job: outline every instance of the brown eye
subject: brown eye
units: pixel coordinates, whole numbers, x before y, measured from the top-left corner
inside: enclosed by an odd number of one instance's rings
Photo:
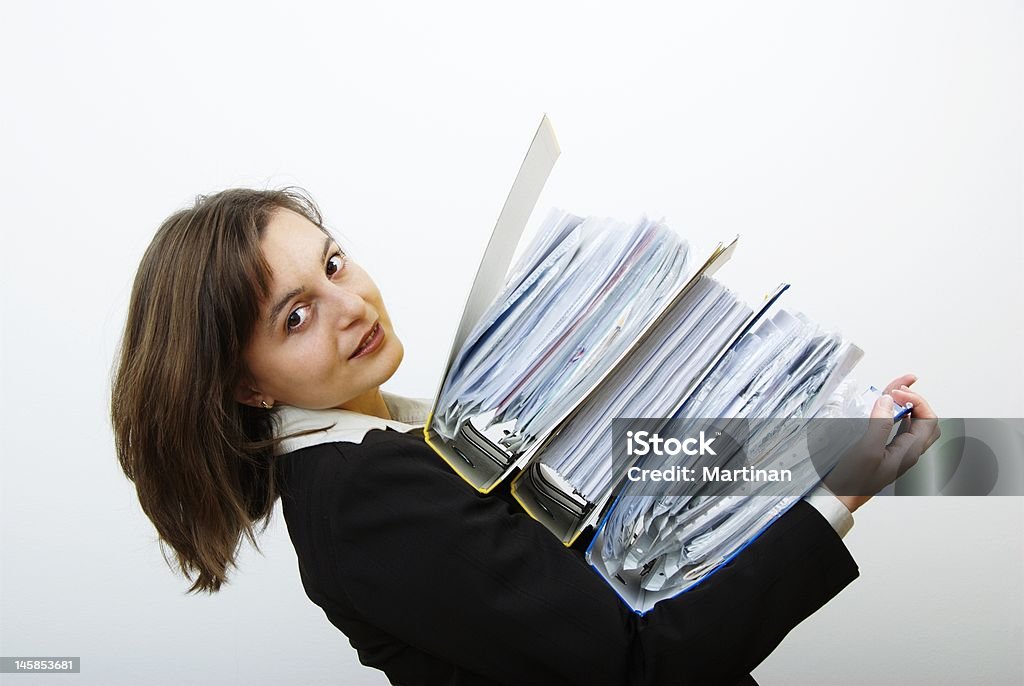
[[[292,312],[289,316],[286,323],[288,333],[301,329],[308,317],[308,307],[301,307]]]
[[[327,275],[332,276],[343,269],[347,258],[343,253],[335,253],[328,261],[326,268]]]

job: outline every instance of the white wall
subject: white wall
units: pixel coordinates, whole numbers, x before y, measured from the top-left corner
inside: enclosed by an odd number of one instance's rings
[[[0,655],[81,655],[82,673],[49,684],[381,684],[382,676],[359,665],[347,642],[304,596],[281,513],[264,537],[265,557],[246,550],[232,584],[214,598],[184,597],[185,583],[165,568],[150,526],[116,464],[107,416],[109,374],[135,267],[159,222],[197,194],[237,185],[301,184],[311,192],[382,288],[408,352],[391,391],[430,395],[477,260],[541,113],[550,114],[564,151],[541,202],[583,214],[660,215],[700,244],[741,234],[740,249],[721,278],[758,296],[785,279],[794,285],[785,302],[842,331],[868,352],[856,376],[876,385],[909,370],[943,416],[1024,416],[1021,361],[1024,120],[1024,10],[1020,2],[671,3],[659,8],[552,3],[381,4],[301,3],[7,3],[0,29],[2,249],[2,567],[0,571]],[[754,674],[764,684],[1010,684],[1024,680],[1023,499],[877,499],[859,513],[848,542],[862,577],[796,631]],[[2,676],[2,683],[47,683],[47,677]]]

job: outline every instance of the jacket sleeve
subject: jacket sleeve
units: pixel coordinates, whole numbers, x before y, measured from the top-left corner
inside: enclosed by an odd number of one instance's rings
[[[496,682],[514,684],[670,684],[731,683],[750,673],[797,624],[826,603],[857,576],[857,567],[836,532],[813,507],[801,500],[729,563],[700,585],[679,596],[662,601],[643,617],[633,612],[576,552],[568,550],[538,522],[499,498],[478,495],[425,446],[400,436],[380,441],[368,452],[338,444],[339,469],[323,480],[324,504],[329,522],[326,546],[332,581],[324,593],[341,597],[368,621],[406,643]]]

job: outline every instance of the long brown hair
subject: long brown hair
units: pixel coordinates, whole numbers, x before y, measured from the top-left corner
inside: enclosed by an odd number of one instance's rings
[[[118,460],[126,476],[134,482],[142,509],[156,527],[166,562],[172,565],[163,546],[169,545],[185,578],[193,582],[188,592],[216,592],[226,580],[228,566],[233,566],[244,535],[259,550],[254,533],[256,523],[268,526],[278,494],[273,470],[273,448],[276,442],[273,412],[237,403],[234,391],[245,369],[241,353],[259,317],[260,302],[267,297],[271,271],[260,249],[260,237],[275,209],[289,209],[304,216],[326,233],[318,207],[301,189],[288,188],[281,190],[232,189],[197,198],[193,207],[176,212],[163,222],[143,256],[132,289],[127,319],[112,383],[111,416]]]

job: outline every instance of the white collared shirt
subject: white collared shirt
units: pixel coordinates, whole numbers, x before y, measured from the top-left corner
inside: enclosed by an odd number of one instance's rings
[[[286,439],[275,449],[276,454],[285,454],[313,445],[330,442],[344,442],[361,443],[366,433],[372,429],[383,429],[390,428],[404,433],[424,426],[432,405],[430,400],[419,398],[412,398],[390,393],[382,390],[381,394],[391,416],[390,420],[342,409],[311,410],[290,406],[279,406],[277,413],[279,424],[278,435],[285,435],[321,427],[324,431]]]

